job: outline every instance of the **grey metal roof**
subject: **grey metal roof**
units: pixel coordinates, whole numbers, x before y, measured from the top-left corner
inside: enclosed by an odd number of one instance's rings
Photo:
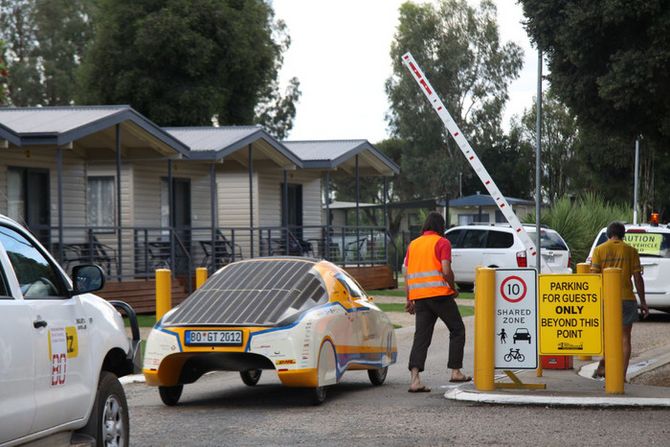
[[[299,157],[304,163],[304,168],[323,169],[334,169],[362,152],[366,152],[376,159],[386,168],[384,174],[390,175],[399,173],[399,167],[390,159],[366,140],[316,140],[314,141],[287,141],[283,142],[285,146]]]
[[[14,132],[12,130],[1,124],[0,125],[0,140],[8,141],[12,144],[16,146],[20,146],[21,145],[20,141],[20,137]]]
[[[449,207],[453,206],[457,207],[462,206],[497,206],[495,200],[490,195],[478,194],[466,196],[456,199],[449,200]],[[531,206],[535,204],[535,201],[509,197],[504,197],[510,205],[527,205]]]
[[[188,148],[185,144],[171,136],[154,123],[127,105],[114,105],[110,106],[72,106],[52,107],[0,108],[0,124],[19,136],[21,145],[63,145],[123,122],[128,121],[132,122],[165,144],[171,147],[177,152],[184,155],[188,154]]]
[[[327,301],[328,295],[318,272],[314,268],[316,261],[303,258],[264,258],[241,261],[230,264],[216,273],[201,287],[197,290],[163,321],[163,325],[273,325],[301,311]]]
[[[290,161],[298,166],[303,168],[303,163],[293,152],[289,150],[280,142],[270,135],[260,126],[222,126],[220,127],[176,127],[164,128],[164,130],[174,137],[187,144],[193,152],[190,158],[199,159],[221,159],[259,140],[263,140]]]

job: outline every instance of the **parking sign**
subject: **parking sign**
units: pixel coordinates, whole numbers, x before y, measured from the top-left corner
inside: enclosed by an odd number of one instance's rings
[[[537,311],[536,307],[537,299],[537,274],[535,269],[496,269],[495,278],[495,321],[494,360],[496,369],[537,369]]]

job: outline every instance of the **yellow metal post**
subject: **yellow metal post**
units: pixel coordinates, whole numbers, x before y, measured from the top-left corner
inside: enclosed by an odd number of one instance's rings
[[[495,326],[494,314],[495,310],[495,270],[490,268],[478,268],[476,272],[475,303],[475,342],[474,377],[476,389],[482,391],[490,391],[495,389],[494,378],[494,348]]]
[[[171,308],[171,271],[168,269],[158,269],[155,271],[156,281],[156,321],[160,320],[166,312],[167,313]]]
[[[199,267],[197,268],[196,269],[196,289],[200,288],[206,281],[208,277],[208,275],[207,268],[203,267]]]
[[[624,387],[623,354],[622,335],[623,331],[622,324],[621,274],[621,269],[617,268],[606,268],[603,273],[604,328],[605,372],[605,389],[607,394],[624,394]]]
[[[590,264],[586,263],[578,263],[576,266],[576,273],[579,274],[585,274],[590,273]],[[592,356],[588,355],[580,355],[582,356],[577,356],[578,359],[582,361],[588,361],[592,360]]]

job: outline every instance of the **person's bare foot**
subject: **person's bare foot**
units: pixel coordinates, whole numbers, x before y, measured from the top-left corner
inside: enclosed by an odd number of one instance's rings
[[[465,375],[462,371],[458,370],[453,370],[452,373],[451,377],[450,382],[468,382],[473,379],[469,376]]]

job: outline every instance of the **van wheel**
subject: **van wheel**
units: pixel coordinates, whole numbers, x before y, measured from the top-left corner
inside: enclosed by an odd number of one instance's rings
[[[183,389],[183,385],[176,385],[174,386],[165,387],[163,386],[159,386],[159,394],[162,401],[165,405],[169,406],[173,406],[177,405],[182,393]]]
[[[248,386],[255,386],[260,379],[263,370],[257,369],[250,370],[240,371],[240,375],[243,382]]]
[[[459,291],[466,292],[472,292],[474,287],[474,285],[473,284],[463,283],[457,283],[457,287]]]
[[[99,381],[95,401],[87,425],[80,432],[96,439],[96,447],[118,446],[124,447],[129,445],[129,424],[127,400],[123,389],[115,374],[102,370]]]

